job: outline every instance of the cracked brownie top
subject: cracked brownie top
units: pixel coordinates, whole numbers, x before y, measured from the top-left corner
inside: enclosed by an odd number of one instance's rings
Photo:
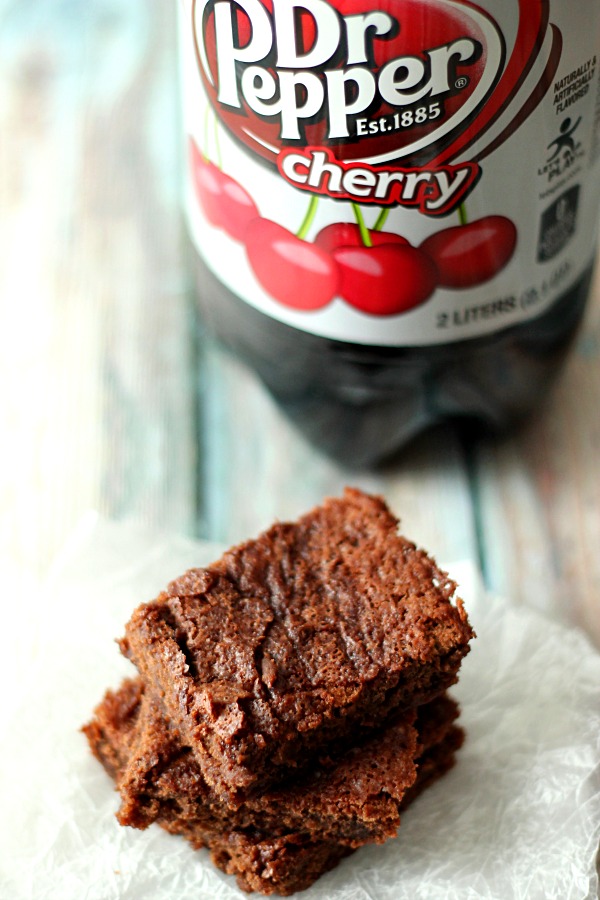
[[[379,724],[393,711],[422,703],[441,693],[455,678],[472,633],[460,600],[452,601],[455,585],[428,556],[398,534],[398,522],[381,499],[348,488],[342,498],[329,500],[294,523],[279,523],[257,538],[231,550],[212,566],[187,572],[153,602],[142,606],[132,616],[121,644],[124,653],[133,660],[192,749],[209,784],[230,803],[240,802],[249,794],[283,778],[290,768],[305,766],[322,747]]]

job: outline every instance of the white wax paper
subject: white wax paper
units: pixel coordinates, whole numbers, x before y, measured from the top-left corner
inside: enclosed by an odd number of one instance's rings
[[[473,567],[464,563],[451,566],[478,634],[454,692],[461,703],[468,738],[455,769],[418,799],[405,815],[397,840],[360,850],[301,895],[306,900],[514,900],[571,900],[597,897],[596,856],[600,831],[600,658],[584,636],[534,612],[485,595],[478,587]],[[25,606],[4,598],[1,665],[6,700],[0,722],[0,899],[11,900],[231,900],[245,896],[232,879],[211,866],[207,851],[193,852],[183,839],[165,834],[157,825],[144,832],[120,827],[114,816],[119,802],[111,781],[90,753],[80,729],[108,686],[117,687],[122,676],[133,671],[114,644],[135,605],[157,593],[171,579],[190,566],[209,562],[219,555],[219,548],[92,519],[84,523],[47,588],[27,594]]]

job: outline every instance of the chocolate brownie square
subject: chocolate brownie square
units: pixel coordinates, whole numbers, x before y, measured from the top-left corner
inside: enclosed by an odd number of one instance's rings
[[[286,896],[305,889],[356,849],[344,844],[312,839],[306,831],[273,837],[251,829],[226,832],[221,834],[207,833],[184,820],[172,820],[167,823],[160,821],[162,827],[174,834],[182,834],[197,850],[204,846],[209,849],[213,863],[225,872],[236,877],[239,887],[248,892],[256,891],[266,895],[275,894]],[[402,805],[402,810],[406,809],[422,791],[448,771],[455,763],[455,751],[462,741],[463,733],[457,726],[451,728],[446,738],[430,751],[426,751],[420,761],[416,782],[407,793]]]
[[[136,609],[120,645],[164,706],[165,714],[193,754],[208,785],[229,804],[238,805],[310,763],[322,751],[356,738],[360,731],[381,724],[389,715],[425,703],[452,685],[473,634],[460,600],[453,601],[455,585],[430,557],[398,533],[398,522],[381,499],[348,488],[342,498],[330,499],[294,523],[278,523],[257,538],[229,551],[211,567],[188,571],[155,600]]]
[[[208,833],[183,819],[159,823],[169,832],[184,836],[197,850],[205,846],[209,849],[213,863],[225,872],[236,877],[239,887],[248,892],[256,891],[266,895],[275,894],[286,896],[305,889],[356,849],[343,844],[313,839],[306,831],[273,837],[251,829],[220,833]],[[421,792],[449,770],[455,763],[455,750],[462,740],[462,731],[454,726],[442,742],[424,754],[420,762],[416,782],[407,794],[401,808],[405,810]]]
[[[411,711],[401,720],[376,733],[362,744],[348,749],[340,757],[323,757],[308,775],[283,786],[273,788],[235,808],[221,802],[204,780],[196,760],[168,723],[155,699],[144,690],[141,682],[127,682],[115,693],[109,691],[97,709],[95,719],[85,729],[93,751],[116,779],[122,802],[118,817],[121,824],[144,828],[155,821],[186,820],[188,826],[204,832],[228,832],[250,828],[273,837],[296,832],[309,832],[312,838],[356,847],[368,842],[382,842],[395,835],[400,822],[399,811],[407,792],[417,779],[417,761],[427,749],[444,741],[459,711],[455,703],[445,696],[433,701],[419,712],[419,733],[414,726],[416,713]]]
[[[216,865],[235,876],[243,889],[284,894],[305,888],[355,848],[369,841],[382,841],[394,835],[399,823],[399,810],[405,808],[423,788],[453,764],[455,751],[462,741],[462,731],[454,724],[458,711],[456,704],[445,696],[408,715],[407,722],[393,724],[359,748],[350,748],[339,760],[324,760],[318,769],[298,783],[274,790],[236,810],[220,804],[203,780],[194,757],[182,746],[139,680],[125,682],[117,692],[108,692],[96,711],[95,719],[84,728],[92,750],[116,781],[123,800],[119,816],[121,823],[144,828],[154,820],[169,832],[184,836],[197,848],[207,846]],[[352,824],[352,814],[362,821]]]

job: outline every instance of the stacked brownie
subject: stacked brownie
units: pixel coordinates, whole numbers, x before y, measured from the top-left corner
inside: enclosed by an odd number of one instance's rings
[[[120,646],[137,667],[139,675],[105,697],[85,731],[93,752],[116,781],[122,802],[118,817],[121,824],[144,828],[154,822],[189,839],[194,847],[209,847],[215,865],[236,876],[242,889],[286,895],[305,888],[358,846],[394,837],[405,805],[451,766],[464,734],[456,724],[458,709],[445,691],[455,680],[473,634],[460,601],[452,602],[455,586],[428,556],[398,534],[398,524],[381,499],[348,489],[341,499],[331,499],[293,524],[277,524],[255,540],[228,551],[216,564],[186,573],[154,601],[135,610]]]

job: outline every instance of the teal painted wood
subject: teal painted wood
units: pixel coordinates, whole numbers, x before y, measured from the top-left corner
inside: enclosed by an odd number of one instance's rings
[[[521,432],[499,444],[483,443],[478,452],[477,478],[486,578],[492,589],[515,600],[560,615],[566,620],[583,626],[600,647],[600,281],[597,277],[589,310],[572,355],[554,391],[540,411]]]
[[[4,400],[0,414],[5,455],[0,482],[2,552],[25,568],[41,571],[84,511],[91,506],[118,518],[131,517],[188,534],[196,531],[196,444],[189,295],[183,262],[179,207],[180,149],[177,104],[174,4],[168,0],[145,3],[117,0],[43,3],[20,0],[0,4],[0,225],[3,251],[0,255],[0,389]]]

